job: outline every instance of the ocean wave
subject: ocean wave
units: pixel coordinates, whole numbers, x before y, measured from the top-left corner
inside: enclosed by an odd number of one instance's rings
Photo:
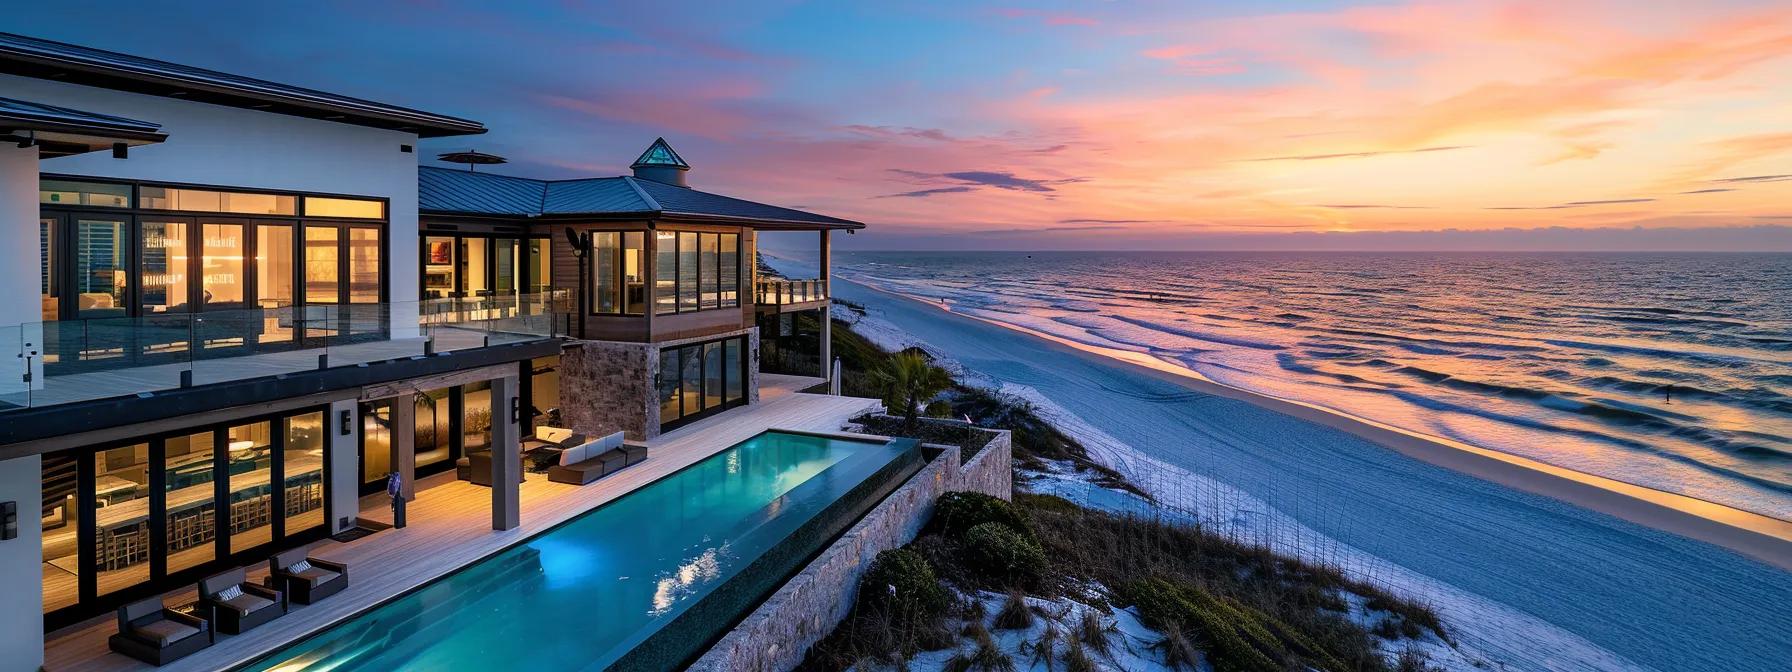
[[[1190,329],[1185,329],[1133,317],[1114,315],[1113,319],[1140,327],[1193,339],[1228,345],[1232,345],[1263,350],[1282,350],[1287,348],[1282,345],[1235,336],[1222,335]]]

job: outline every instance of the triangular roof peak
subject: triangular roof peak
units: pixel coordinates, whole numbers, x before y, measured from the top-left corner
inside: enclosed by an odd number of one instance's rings
[[[652,144],[630,167],[632,169],[647,166],[664,166],[689,170],[690,166],[670,146],[663,137],[658,137]]]

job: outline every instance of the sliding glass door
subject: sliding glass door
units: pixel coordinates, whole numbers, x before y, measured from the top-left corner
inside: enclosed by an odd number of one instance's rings
[[[306,410],[186,429],[133,441],[45,455],[42,461],[43,605],[47,625],[60,627],[136,599],[180,587],[221,568],[256,562],[271,548],[301,543],[321,536],[326,519],[323,410]]]
[[[660,402],[660,422],[662,431],[746,403],[745,337],[733,337],[702,343],[660,349],[660,363],[656,379]]]

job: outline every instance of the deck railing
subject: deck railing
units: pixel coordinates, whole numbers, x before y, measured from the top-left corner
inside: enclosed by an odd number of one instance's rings
[[[431,353],[546,339],[565,334],[565,317],[571,313],[565,291],[536,294],[361,304],[277,305],[255,308],[30,323],[0,328],[0,361],[9,362],[0,377],[0,411],[149,392],[203,384],[381,361]]]
[[[761,280],[757,282],[756,303],[763,305],[780,305],[827,300],[826,282],[818,279],[792,280],[779,279],[777,280]]]

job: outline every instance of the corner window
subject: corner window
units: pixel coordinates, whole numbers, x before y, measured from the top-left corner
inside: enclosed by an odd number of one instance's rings
[[[681,313],[702,310],[739,307],[739,275],[740,235],[680,231],[658,233],[656,237],[655,304],[657,314]]]

